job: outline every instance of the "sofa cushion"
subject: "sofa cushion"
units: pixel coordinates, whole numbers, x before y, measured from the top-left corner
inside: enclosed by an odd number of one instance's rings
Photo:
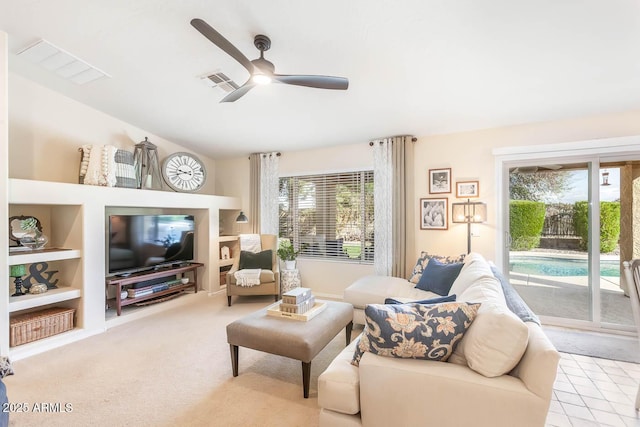
[[[471,285],[483,278],[495,278],[491,271],[489,263],[480,255],[476,253],[470,253],[465,258],[464,264],[457,277],[453,283],[448,293],[460,295]]]
[[[465,253],[455,257],[436,255],[432,255],[426,252],[422,251],[420,256],[417,261],[415,266],[409,279],[410,282],[416,284],[419,282],[420,278],[430,259],[434,258],[443,263],[458,263],[463,262],[465,258]]]
[[[430,304],[436,304],[446,302],[452,302],[456,301],[456,295],[452,295],[448,296],[445,296],[427,299],[415,301],[406,301],[390,298],[385,298],[384,304],[402,304],[407,303]]]
[[[425,269],[416,287],[421,290],[430,291],[443,296],[448,294],[451,287],[458,276],[464,263],[456,263],[446,264],[442,263],[436,259],[432,258]]]
[[[421,359],[436,361],[446,361],[450,356],[465,332],[473,322],[480,304],[472,304],[453,302],[431,306],[413,303],[408,304],[390,305],[371,304],[366,307],[365,312],[367,323],[356,348],[352,363],[357,366],[362,355],[366,351],[386,357]]]
[[[507,373],[517,365],[526,349],[528,341],[528,329],[524,323],[508,309],[500,282],[494,277],[482,276],[458,297],[458,301],[478,302],[482,304],[473,323],[455,350],[449,361],[453,363],[466,365],[475,371],[487,377],[499,376]]]
[[[352,304],[355,308],[364,309],[367,304],[383,304],[386,297],[389,298],[399,299],[406,298],[410,301],[439,297],[436,293],[415,289],[413,284],[404,279],[395,277],[370,275],[359,278],[344,290],[344,301]]]
[[[268,249],[257,253],[246,251],[241,251],[238,270],[249,269],[262,269],[271,270],[273,267],[272,255],[273,256],[272,250]]]

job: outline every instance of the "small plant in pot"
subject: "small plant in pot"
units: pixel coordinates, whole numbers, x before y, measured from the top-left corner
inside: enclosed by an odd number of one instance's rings
[[[295,262],[298,255],[300,251],[296,251],[291,243],[288,239],[281,239],[277,250],[277,254],[280,259],[285,262],[285,269],[290,270],[295,269]]]

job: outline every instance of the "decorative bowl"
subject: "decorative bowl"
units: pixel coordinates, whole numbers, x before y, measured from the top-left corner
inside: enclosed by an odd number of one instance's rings
[[[32,285],[29,290],[30,295],[31,294],[39,294],[47,292],[48,288],[46,284],[41,283],[37,283],[37,284]]]

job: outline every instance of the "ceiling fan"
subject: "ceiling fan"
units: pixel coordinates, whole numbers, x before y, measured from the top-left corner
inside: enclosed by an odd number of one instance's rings
[[[250,74],[249,79],[240,87],[223,98],[220,102],[233,102],[239,99],[255,86],[259,84],[266,84],[272,81],[293,85],[324,89],[343,90],[348,89],[348,79],[343,77],[315,75],[287,75],[275,74],[274,64],[264,58],[264,52],[270,48],[271,42],[266,35],[257,35],[254,39],[254,45],[260,52],[260,57],[250,61],[233,45],[214,29],[204,21],[200,19],[193,19],[190,24],[213,43],[243,66]]]

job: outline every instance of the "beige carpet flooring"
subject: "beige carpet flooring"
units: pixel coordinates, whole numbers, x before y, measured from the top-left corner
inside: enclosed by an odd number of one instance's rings
[[[233,379],[225,326],[237,318],[268,305],[273,301],[271,297],[254,297],[241,299],[229,308],[224,294],[208,297],[203,293],[180,297],[193,299],[189,304],[170,308],[165,311],[113,328],[102,334],[38,355],[14,363],[15,375],[5,378],[10,402],[24,402],[32,409],[36,403],[69,403],[74,408],[70,413],[10,413],[10,426],[216,426],[318,426],[317,378],[344,346],[344,330],[313,360],[310,397],[303,399],[301,362],[244,348],[240,349],[239,376]]]

